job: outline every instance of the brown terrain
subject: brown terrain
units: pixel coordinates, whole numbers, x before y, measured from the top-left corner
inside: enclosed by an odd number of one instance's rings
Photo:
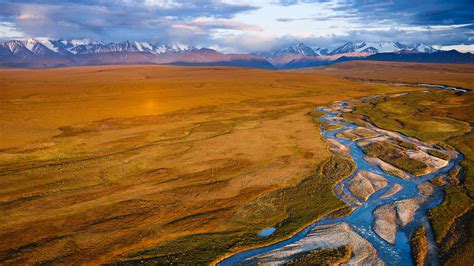
[[[352,62],[320,69],[303,69],[304,73],[219,67],[110,66],[31,70],[23,69],[0,69],[0,233],[0,265],[52,263],[59,264],[100,264],[153,258],[153,262],[173,262],[176,258],[208,263],[247,246],[264,244],[261,239],[251,239],[263,228],[275,226],[288,234],[319,217],[312,214],[307,217],[294,216],[292,210],[309,203],[320,205],[319,216],[345,206],[332,193],[333,180],[344,176],[324,175],[328,169],[340,169],[343,163],[334,163],[315,119],[314,106],[379,94],[392,94],[425,89],[420,87],[392,85],[388,82],[426,82],[472,88],[474,84],[474,66],[406,64],[394,63]],[[449,98],[450,103],[466,106],[472,98]],[[298,195],[305,182],[310,182],[317,190]],[[456,118],[468,120],[471,115],[453,107]],[[307,179],[318,174],[322,168],[322,179]],[[287,236],[277,234],[268,243]]]
[[[336,64],[322,68],[309,68],[294,70],[293,71],[301,73],[313,73],[338,76],[344,78],[365,81],[397,82],[404,83],[425,83],[446,85],[463,87],[472,89],[474,82],[474,64],[437,64],[415,63],[404,63],[390,62],[368,61],[361,62],[355,61]]]
[[[205,234],[226,233],[229,237],[245,233],[253,235],[265,227],[290,219],[286,209],[274,209],[271,220],[267,211],[273,208],[269,202],[264,206],[257,205],[249,217],[244,208],[264,194],[294,186],[313,173],[316,166],[329,159],[326,142],[322,140],[318,126],[308,114],[316,105],[381,93],[394,93],[414,89],[381,85],[365,84],[329,76],[219,67],[105,66],[38,70],[0,69],[1,98],[0,111],[0,183],[0,260],[2,264],[63,263],[103,263],[116,261],[140,251],[174,239]],[[330,184],[324,191],[334,204],[322,213],[342,205],[330,192]],[[246,244],[235,243],[233,249]],[[290,230],[298,229],[289,223]],[[208,259],[216,258],[218,251]]]

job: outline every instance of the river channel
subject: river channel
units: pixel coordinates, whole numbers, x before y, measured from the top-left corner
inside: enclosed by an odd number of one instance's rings
[[[342,132],[353,130],[362,126],[345,121],[342,116],[350,107],[352,101],[338,102],[330,106],[317,108],[325,114],[319,119],[326,124],[343,126],[340,129],[322,132],[324,138],[338,142],[339,146],[343,145],[357,167],[354,173],[337,184],[334,189],[335,195],[354,208],[348,216],[332,219],[325,217],[305,228],[290,238],[268,246],[247,250],[233,255],[221,261],[218,265],[266,264],[271,265],[284,264],[294,258],[316,248],[333,248],[343,245],[336,238],[342,239],[346,233],[348,240],[344,243],[359,247],[365,245],[375,250],[373,258],[367,258],[367,253],[358,258],[349,260],[349,264],[413,265],[410,244],[410,235],[421,226],[425,226],[429,243],[428,258],[432,265],[438,265],[438,256],[433,235],[427,215],[428,210],[443,202],[443,188],[427,184],[429,180],[441,174],[446,174],[456,166],[462,158],[462,154],[451,150],[442,150],[420,140],[408,137],[396,132],[381,129],[372,124],[362,128],[378,133],[376,138],[383,137],[390,140],[399,139],[416,145],[417,149],[425,150],[430,149],[435,149],[451,157],[444,165],[424,175],[415,176],[411,174],[405,179],[382,170],[381,165],[367,159],[359,143],[370,138],[361,138],[354,140],[340,137]],[[376,209],[382,206],[395,206],[417,198],[417,204],[409,220],[405,223],[397,225],[394,241],[389,241],[374,230],[374,226],[376,218],[374,213]],[[350,180],[363,171],[383,177],[386,185],[373,193],[365,200],[355,195],[348,189]],[[340,234],[328,237],[335,229],[331,229],[333,225],[345,225],[349,231],[344,231]],[[443,86],[424,84],[419,85],[431,88],[464,91],[460,89]],[[351,243],[352,236],[359,236],[363,239],[355,243]],[[421,188],[423,184],[430,187],[429,193],[423,192]],[[394,190],[394,185],[398,188],[395,193],[389,193]],[[362,98],[357,101],[370,99]]]

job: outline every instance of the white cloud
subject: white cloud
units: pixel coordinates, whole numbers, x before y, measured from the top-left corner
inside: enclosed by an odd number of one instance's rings
[[[274,48],[278,44],[279,40],[278,37],[270,33],[260,33],[258,34],[252,33],[236,34],[230,33],[221,33],[216,35],[212,41],[223,51],[230,52],[251,52],[259,50],[266,50]]]
[[[453,49],[464,53],[469,52],[474,53],[474,44],[464,45],[466,44],[460,44],[458,45],[450,45],[444,46],[436,45],[432,46],[437,49],[446,51],[453,50]]]
[[[0,38],[9,38],[46,36],[52,38],[62,38],[66,39],[87,38],[108,42],[113,41],[133,40],[166,43],[185,43],[196,46],[210,46],[215,45],[227,51],[245,52],[280,47],[295,42],[305,42],[312,45],[331,48],[348,41],[398,41],[407,43],[422,42],[429,44],[451,44],[462,43],[469,44],[474,42],[473,24],[466,12],[456,9],[462,19],[455,19],[451,13],[442,13],[444,19],[440,21],[436,12],[432,15],[420,16],[431,10],[430,6],[440,10],[450,10],[451,4],[433,0],[435,4],[428,4],[416,8],[406,1],[408,7],[391,1],[380,4],[372,1],[360,0],[347,1],[343,0],[178,0],[46,0],[39,1],[22,0],[0,0]],[[407,7],[411,12],[404,12]]]
[[[254,25],[237,21],[236,20],[219,18],[200,17],[193,20],[192,23],[199,26],[206,27],[209,29],[228,29],[244,31],[258,32],[262,32],[262,28],[256,25]]]
[[[14,24],[7,22],[0,22],[0,39],[19,39],[26,38],[25,34],[15,28]]]

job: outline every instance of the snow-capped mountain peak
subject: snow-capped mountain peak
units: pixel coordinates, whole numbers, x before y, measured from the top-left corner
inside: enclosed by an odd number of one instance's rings
[[[313,49],[303,43],[297,43],[285,49],[282,49],[295,54],[299,54],[305,56],[314,56],[316,55]]]
[[[68,55],[96,54],[124,52],[131,53],[144,53],[157,55],[167,53],[181,53],[190,51],[196,48],[184,44],[156,45],[147,42],[129,41],[114,43],[108,43],[93,41],[87,39],[59,40],[55,40],[44,38],[35,38],[22,41],[13,40],[2,43],[0,48],[4,48],[8,50],[8,53],[24,58],[25,57],[37,56]]]
[[[189,46],[184,44],[177,43],[179,44],[171,44],[173,45],[169,46],[169,49],[175,52],[180,52],[189,50],[193,49]]]
[[[306,67],[316,65],[321,65],[350,60],[368,58],[372,60],[406,60],[410,61],[423,60],[437,60],[441,62],[469,62],[471,54],[461,55],[455,53],[445,54],[424,43],[404,44],[397,42],[348,42],[331,51],[326,48],[308,45],[303,43],[295,43],[280,49],[249,54],[224,54],[212,49],[198,48],[178,43],[172,44],[159,44],[136,41],[112,42],[108,43],[86,39],[64,40],[55,40],[44,38],[35,38],[26,40],[13,40],[0,43],[0,64],[11,66],[36,66],[41,67],[50,66],[91,65],[134,63],[158,63],[167,64],[175,62],[182,64],[206,64],[210,62],[219,62],[223,64],[244,64],[254,66],[266,68],[287,68]]]
[[[312,48],[302,43],[297,43],[290,45],[290,46],[279,49],[275,49],[270,51],[262,51],[254,53],[253,54],[255,55],[262,56],[265,58],[277,57],[288,56],[315,56],[316,54]]]
[[[316,54],[320,56],[324,56],[328,55],[330,51],[328,50],[330,49],[318,47],[314,46],[315,47],[311,47]]]
[[[35,42],[37,41],[33,39],[29,39],[25,41],[25,48],[29,50],[29,51],[33,51],[33,48],[37,42]]]
[[[274,51],[276,54],[280,54],[287,53],[300,55],[305,56],[314,56],[316,55],[312,48],[308,46],[303,43],[296,43],[288,47]]]
[[[417,43],[407,47],[410,49],[417,52],[422,53],[432,53],[437,51],[437,49],[435,49],[431,46],[421,43]]]
[[[44,46],[51,51],[56,52],[58,52],[58,47],[54,46],[54,45],[51,40],[50,40],[46,38],[36,38],[35,40],[39,43],[40,43]]]
[[[401,49],[400,44],[395,42],[363,42],[359,49],[361,51],[366,50],[371,48],[375,48],[376,49],[378,53],[382,53],[391,52],[397,51]]]
[[[404,51],[416,52],[423,53],[428,52],[432,52],[437,51],[433,48],[425,44],[419,44],[407,45],[397,42],[349,42],[333,50],[330,54],[333,55],[348,53],[368,53],[372,54],[379,53],[390,53]]]

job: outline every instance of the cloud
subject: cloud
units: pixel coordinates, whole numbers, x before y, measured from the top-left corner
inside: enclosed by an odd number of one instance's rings
[[[35,37],[60,38],[64,39],[83,38],[108,42],[113,41],[136,40],[163,43],[185,43],[190,45],[219,47],[225,51],[246,52],[280,47],[296,42],[303,42],[324,47],[334,47],[348,41],[380,41],[423,42],[445,46],[462,44],[474,44],[474,0],[431,1],[407,0],[377,1],[373,0],[264,0],[260,1],[240,0],[0,0],[0,39]]]
[[[250,33],[241,34],[229,33],[225,33],[214,36],[212,41],[221,50],[227,52],[252,52],[260,50],[267,50],[273,48],[279,44],[280,40],[277,36],[272,34],[268,34],[264,33],[260,34]]]
[[[349,20],[355,18],[357,18],[357,16],[348,14],[330,14],[332,15],[324,14],[317,14],[319,15],[314,15],[310,17],[290,18],[286,18],[286,17],[275,19],[279,22],[284,22],[305,21],[322,21],[333,20],[342,19]]]
[[[440,25],[463,24],[473,23],[474,19],[474,1],[470,0],[432,0],[428,1],[414,0],[393,0],[389,1],[371,0],[278,0],[273,2],[275,5],[289,6],[312,3],[325,3],[332,7],[332,11],[342,12],[347,15],[357,17],[362,21],[368,23],[376,23],[382,20],[395,22],[400,24],[411,25]]]
[[[346,13],[355,15],[365,22],[373,23],[382,20],[391,21],[395,23],[406,25],[414,25],[418,26],[423,25],[441,25],[466,24],[474,22],[474,2],[469,0],[453,0],[449,1],[441,0],[419,1],[415,0],[399,0],[387,1],[365,0],[346,0],[339,3],[333,10],[342,11]]]
[[[194,19],[191,23],[198,26],[208,29],[228,29],[246,31],[251,31],[260,32],[264,30],[261,27],[254,25],[240,22],[228,19],[219,18],[217,19],[205,17],[201,17],[203,18],[198,18]]]
[[[458,51],[466,53],[467,52],[474,53],[474,44],[467,45],[463,44],[459,44],[460,45],[437,46],[434,46],[436,49],[448,51],[453,49]]]
[[[330,2],[330,0],[277,0],[272,3],[279,5],[288,6],[300,4],[305,3],[319,3]]]
[[[261,29],[257,26],[231,20],[236,14],[257,9],[255,6],[239,4],[231,4],[218,0],[209,1],[197,0],[192,1],[174,0],[121,0],[117,1],[103,0],[60,1],[56,0],[42,1],[7,0],[0,2],[0,21],[11,23],[26,36],[36,37],[65,38],[81,38],[85,37],[107,41],[122,41],[126,39],[135,39],[148,41],[169,42],[190,42],[195,43],[203,40],[204,35],[210,36],[214,30],[223,29],[230,29],[244,31],[257,31]]]
[[[364,29],[352,30],[340,35],[330,34],[323,36],[315,36],[311,34],[289,34],[282,36],[254,34],[229,34],[217,36],[213,41],[218,49],[228,52],[246,52],[265,51],[273,49],[279,49],[297,43],[302,42],[311,46],[332,49],[336,48],[349,41],[357,42],[362,41],[371,41],[375,42],[384,41],[397,41],[402,43],[409,44],[416,42],[431,44],[437,47],[445,47],[453,49],[459,48],[463,51],[467,49],[471,49],[474,45],[456,45],[467,41],[470,37],[469,34],[460,29],[442,29],[435,31],[424,31],[404,29],[387,28],[389,29],[376,30]],[[438,45],[442,43],[446,45]]]
[[[25,37],[22,32],[18,31],[15,27],[14,24],[7,22],[0,22],[0,40],[16,39],[23,38]]]
[[[437,0],[428,1],[406,0],[381,1],[375,0],[340,0],[322,1],[300,0],[280,0],[272,3],[286,7],[306,4],[305,8],[315,10],[312,15],[301,15],[281,17],[276,19],[276,23],[282,23],[292,25],[301,25],[305,22],[310,28],[311,23],[325,23],[328,32],[327,36],[315,35],[311,40],[318,42],[335,46],[347,41],[363,40],[370,41],[401,41],[410,43],[415,42],[425,42],[429,44],[445,44],[474,43],[474,0],[453,0],[449,1]]]

